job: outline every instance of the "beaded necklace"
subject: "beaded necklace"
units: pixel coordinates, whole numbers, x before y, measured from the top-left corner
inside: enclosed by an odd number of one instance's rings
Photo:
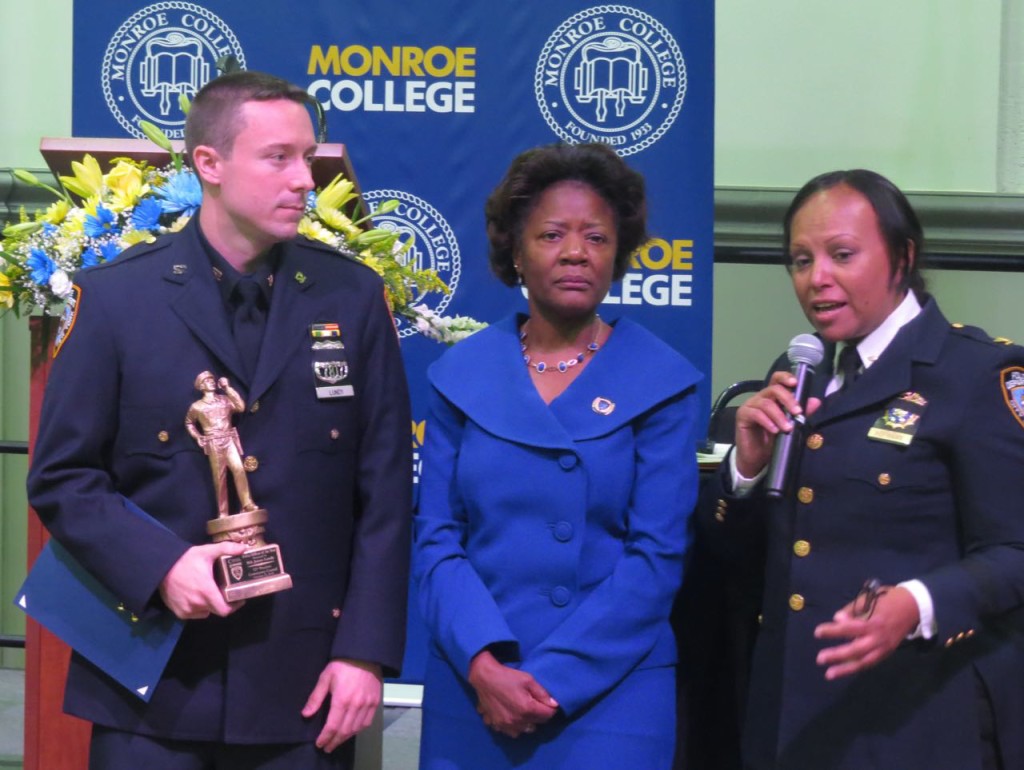
[[[582,363],[587,353],[595,353],[601,346],[596,342],[600,331],[600,317],[595,314],[593,338],[586,348],[570,359],[561,361],[553,365],[540,361],[533,362],[527,352],[528,348],[527,339],[529,318],[524,324],[519,334],[524,363],[529,367],[533,367],[538,373],[544,373],[550,371],[562,373],[567,372],[570,368]]]

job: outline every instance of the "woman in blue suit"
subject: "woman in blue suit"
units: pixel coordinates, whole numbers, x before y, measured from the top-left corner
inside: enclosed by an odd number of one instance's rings
[[[676,351],[628,319],[606,324],[595,312],[613,282],[624,275],[630,254],[646,240],[644,180],[605,145],[546,145],[518,156],[486,207],[492,269],[504,283],[528,289],[529,315],[511,316],[454,347],[430,369],[431,404],[414,559],[422,611],[434,639],[427,667],[421,752],[421,768],[668,768],[673,757],[675,644],[668,617],[681,576],[687,522],[696,494],[694,387],[701,375]]]

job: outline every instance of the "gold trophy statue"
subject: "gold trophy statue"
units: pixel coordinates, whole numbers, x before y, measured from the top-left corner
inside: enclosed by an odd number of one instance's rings
[[[218,518],[207,521],[207,532],[215,542],[229,540],[247,545],[250,549],[238,556],[221,556],[217,562],[217,578],[227,601],[236,601],[292,588],[292,578],[284,571],[279,545],[266,543],[262,537],[269,513],[256,505],[251,496],[242,457],[242,449],[237,431],[232,424],[232,414],[243,412],[246,404],[223,376],[218,381],[210,371],[203,371],[195,379],[195,389],[202,393],[202,397],[191,405],[185,419],[186,429],[203,449],[210,462],[218,507]],[[241,510],[235,514],[229,514],[227,476],[230,470]]]

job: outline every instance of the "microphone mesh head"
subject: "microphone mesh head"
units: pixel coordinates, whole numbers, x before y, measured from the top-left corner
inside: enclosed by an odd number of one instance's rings
[[[812,334],[800,334],[792,339],[787,350],[787,355],[791,364],[803,363],[813,367],[817,366],[823,360],[824,350],[821,340]]]

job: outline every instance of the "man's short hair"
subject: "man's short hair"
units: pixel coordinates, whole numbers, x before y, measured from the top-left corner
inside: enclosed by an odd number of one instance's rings
[[[243,70],[226,74],[208,82],[193,98],[186,121],[184,138],[186,151],[190,154],[200,145],[210,146],[225,157],[230,157],[235,138],[244,126],[241,110],[243,104],[250,101],[265,101],[285,99],[309,106],[314,106],[314,100],[304,89],[281,78],[261,72]]]

